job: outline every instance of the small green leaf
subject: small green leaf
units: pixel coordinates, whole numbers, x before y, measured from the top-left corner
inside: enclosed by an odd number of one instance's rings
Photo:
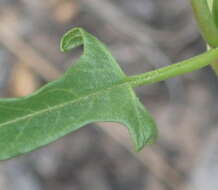
[[[0,99],[0,159],[3,160],[28,152],[54,141],[61,137],[90,123],[101,121],[117,122],[125,125],[128,129],[137,150],[142,149],[145,144],[152,143],[156,136],[156,129],[153,120],[142,104],[140,103],[128,81],[126,76],[104,45],[93,36],[80,28],[75,28],[64,35],[61,44],[61,51],[68,51],[83,44],[84,52],[80,58],[62,77],[55,81],[50,83],[31,95],[26,97],[14,99]]]

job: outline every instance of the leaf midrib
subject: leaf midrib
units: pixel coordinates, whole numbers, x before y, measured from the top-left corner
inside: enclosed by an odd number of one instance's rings
[[[20,121],[25,120],[29,118],[38,116],[39,115],[44,113],[53,111],[57,109],[62,108],[71,104],[73,104],[82,100],[90,97],[95,96],[102,93],[103,92],[112,90],[112,89],[121,87],[122,85],[124,86],[130,83],[127,81],[121,81],[123,82],[118,82],[113,84],[113,85],[106,88],[101,88],[96,91],[97,92],[90,93],[84,96],[82,96],[71,101],[66,102],[61,104],[56,105],[52,107],[47,108],[39,111],[37,111],[33,113],[20,117],[13,120],[7,121],[3,123],[0,124],[0,129],[5,126],[8,125],[13,124]]]

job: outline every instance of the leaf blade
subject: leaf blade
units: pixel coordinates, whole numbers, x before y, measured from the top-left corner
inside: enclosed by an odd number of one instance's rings
[[[76,28],[68,32],[62,39],[61,46],[61,51],[68,51],[78,46],[83,44],[84,48],[84,52],[76,64],[70,67],[68,71],[59,79],[44,86],[43,88],[29,96],[17,99],[0,99],[0,159],[3,160],[28,152],[52,142],[57,139],[90,123],[101,121],[109,121],[122,123],[127,126],[132,137],[137,150],[139,150],[147,143],[156,136],[156,131],[154,122],[149,114],[137,99],[132,88],[125,80],[126,76],[121,69],[115,60],[104,45],[89,33],[80,28]]]

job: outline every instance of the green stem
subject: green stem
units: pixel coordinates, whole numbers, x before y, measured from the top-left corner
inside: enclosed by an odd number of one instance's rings
[[[208,0],[191,0],[192,7],[195,14],[196,19],[201,30],[202,35],[206,42],[212,47],[218,47],[218,30],[215,21],[214,21],[212,13],[209,8],[208,4]],[[214,0],[216,1],[218,0]]]
[[[212,7],[212,13],[214,21],[217,27],[218,27],[218,1],[217,0],[213,0]],[[211,64],[211,65],[213,69],[217,76],[218,76],[218,61],[216,61]]]
[[[218,28],[218,1],[217,0],[213,0],[212,13],[213,18],[216,25]]]
[[[170,78],[185,74],[202,68],[218,60],[218,48],[207,51],[207,52],[189,59],[181,62],[152,71],[146,73],[133,76],[127,78],[125,82],[128,82],[132,87],[136,87],[148,84],[151,84],[169,79]]]

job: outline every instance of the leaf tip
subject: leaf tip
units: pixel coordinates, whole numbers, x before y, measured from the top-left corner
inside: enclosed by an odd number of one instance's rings
[[[66,52],[83,44],[83,29],[78,27],[76,28],[70,29],[69,31],[65,33],[61,39],[60,46],[60,51],[62,52]]]

